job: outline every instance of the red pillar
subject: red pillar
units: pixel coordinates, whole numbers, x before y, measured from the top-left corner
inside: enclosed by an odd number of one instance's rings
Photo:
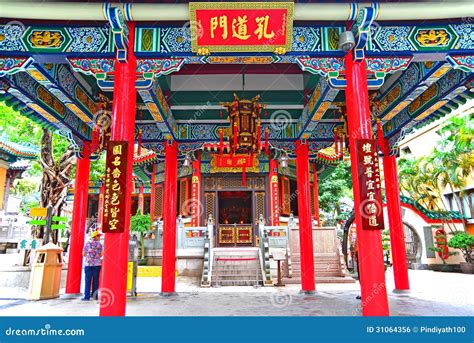
[[[154,221],[155,211],[155,195],[156,189],[155,184],[156,164],[153,164],[152,169],[151,183],[150,202],[150,217],[152,222]]]
[[[178,164],[177,159],[178,149],[176,141],[171,142],[167,142],[165,149],[165,167],[164,190],[163,217],[163,246],[162,269],[162,294],[167,295],[171,294],[175,292],[176,249],[176,230],[177,208],[177,180]]]
[[[277,161],[271,158],[270,157],[269,164],[269,176],[268,174],[269,182],[270,206],[270,214],[271,212],[270,221],[270,226],[280,226],[280,220],[279,222],[280,216],[279,196],[278,189],[279,191],[278,182],[278,170]]]
[[[318,187],[318,182],[317,167],[315,162],[313,165],[313,192],[314,212],[314,218],[317,223],[318,226],[320,226],[319,204]]]
[[[404,232],[402,220],[399,185],[397,172],[396,155],[390,155],[390,150],[388,142],[383,136],[380,122],[377,122],[379,144],[383,154],[384,177],[390,234],[390,241],[392,253],[393,267],[395,286],[395,291],[407,291],[411,288],[409,286],[408,267],[406,253]]]
[[[77,159],[76,166],[73,212],[72,218],[71,241],[69,255],[65,294],[77,294],[81,293],[82,261],[83,263],[82,251],[84,246],[85,230],[87,214],[90,165],[90,142],[84,142],[82,157]]]
[[[203,207],[201,201],[201,178],[202,180],[201,171],[201,153],[199,150],[197,153],[198,157],[197,160],[192,162],[192,170],[193,170],[191,190],[192,201],[191,205],[192,225],[195,227],[201,226],[200,225]]]
[[[302,291],[310,293],[315,291],[314,255],[313,252],[312,225],[311,217],[310,198],[309,164],[308,151],[308,145],[298,140],[296,143],[296,161],[298,212],[299,225],[300,245],[301,267]]]
[[[139,189],[138,202],[138,208],[143,215],[144,213],[144,185],[140,185]]]
[[[98,207],[98,227],[101,228],[102,228],[103,220],[103,214],[105,190],[105,182],[101,187],[100,189]]]
[[[105,233],[104,256],[102,268],[101,301],[100,316],[124,316],[126,308],[126,292],[130,217],[131,207],[131,196],[133,187],[132,180],[132,171],[135,129],[136,105],[136,91],[135,87],[136,75],[136,61],[133,50],[134,42],[134,31],[135,25],[132,21],[129,26],[128,61],[121,63],[116,58],[115,63],[113,103],[111,130],[111,141],[128,141],[128,147],[126,177],[127,183],[124,191],[125,207],[125,229],[123,233]]]
[[[347,83],[346,94],[351,163],[353,186],[355,217],[359,255],[360,277],[362,304],[362,315],[367,316],[388,316],[389,312],[385,281],[385,275],[381,235],[380,231],[362,229],[362,221],[360,205],[358,170],[358,163],[356,153],[356,139],[372,139],[372,132],[367,83],[365,59],[359,62],[352,61],[352,53],[348,53],[345,58],[345,63]]]

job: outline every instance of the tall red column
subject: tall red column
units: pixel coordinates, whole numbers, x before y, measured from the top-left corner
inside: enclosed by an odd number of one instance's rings
[[[155,185],[156,171],[156,164],[153,164],[152,169],[151,183],[150,202],[150,217],[152,222],[154,221],[155,217],[155,195],[156,189]]]
[[[317,223],[318,226],[320,226],[319,203],[319,198],[318,191],[319,193],[318,186],[318,182],[317,167],[315,162],[313,165],[313,193],[314,213],[314,218]]]
[[[360,187],[358,175],[358,162],[356,154],[356,139],[372,139],[372,130],[369,103],[365,60],[354,62],[352,58],[352,53],[348,53],[345,58],[346,77],[347,79],[346,98],[352,173],[355,215],[359,256],[360,277],[362,304],[362,315],[367,316],[388,316],[389,312],[385,281],[385,275],[381,235],[380,231],[369,230],[362,228],[362,222],[359,191]]]
[[[103,220],[103,215],[105,191],[105,184],[103,184],[100,189],[98,207],[98,227],[102,228]]]
[[[82,157],[77,159],[76,166],[74,197],[71,234],[68,267],[65,294],[77,294],[81,293],[82,262],[83,262],[82,252],[84,245],[86,221],[87,217],[89,180],[90,168],[90,142],[84,142]]]
[[[144,185],[140,185],[139,189],[138,202],[138,208],[143,215],[144,211]]]
[[[192,162],[192,167],[193,173],[192,177],[191,192],[192,201],[191,205],[192,225],[196,227],[200,226],[201,219],[203,206],[201,200],[201,178],[202,180],[201,171],[201,155],[200,151],[197,151],[198,156],[197,160]]]
[[[394,279],[395,283],[395,291],[407,291],[411,288],[409,286],[408,267],[406,253],[404,232],[402,219],[399,184],[397,172],[396,155],[390,155],[390,148],[387,140],[384,138],[380,122],[377,122],[379,145],[383,154],[383,160],[384,176],[388,216],[390,233],[390,242],[392,253]]]
[[[168,295],[173,294],[175,290],[176,251],[176,230],[177,208],[177,183],[178,163],[177,159],[178,151],[178,147],[176,141],[166,143],[165,152],[165,165],[164,188],[163,217],[163,246],[162,269],[162,295]]]
[[[271,212],[270,221],[270,226],[280,226],[280,207],[279,196],[278,189],[279,191],[278,182],[278,170],[277,161],[271,158],[270,157],[269,164],[269,172],[268,176],[269,180],[270,207],[270,214]]]
[[[308,145],[298,140],[296,143],[296,165],[298,212],[299,226],[300,248],[301,266],[302,292],[311,293],[315,291],[315,281],[314,262],[311,215],[310,200],[309,160],[308,155]]]
[[[133,51],[134,41],[134,31],[135,25],[132,21],[129,26],[128,61],[122,63],[115,59],[114,87],[111,130],[111,141],[128,141],[128,148],[126,174],[127,183],[123,190],[125,202],[124,233],[105,233],[104,255],[102,267],[102,281],[100,295],[101,299],[100,316],[124,316],[126,308],[126,295],[128,252],[130,221],[132,186],[132,171],[135,129],[136,105],[136,91],[135,87],[136,75],[136,59]]]

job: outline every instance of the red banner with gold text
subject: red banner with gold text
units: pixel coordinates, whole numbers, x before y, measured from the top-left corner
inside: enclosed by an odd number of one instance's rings
[[[377,145],[375,139],[356,139],[356,145],[358,168],[358,173],[360,193],[360,210],[362,218],[362,228],[372,230],[384,230],[383,208],[381,187],[380,178],[380,172],[377,149]]]
[[[119,233],[124,232],[125,212],[125,196],[128,143],[125,141],[110,141],[108,144],[106,162],[105,188],[103,224],[102,232],[106,233]]]
[[[192,47],[193,51],[199,53],[199,49],[211,52],[230,52],[243,51],[274,52],[276,48],[291,51],[294,3],[262,2],[231,2],[203,3],[189,3]]]

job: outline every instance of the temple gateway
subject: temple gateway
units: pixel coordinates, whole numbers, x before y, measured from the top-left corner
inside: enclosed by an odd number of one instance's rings
[[[280,267],[286,282],[299,282],[303,292],[315,292],[315,282],[349,282],[334,228],[319,225],[318,186],[345,157],[351,161],[363,315],[389,315],[380,231],[388,224],[391,237],[396,290],[409,290],[409,285],[396,162],[399,141],[411,130],[441,117],[473,96],[474,25],[465,17],[474,17],[468,2],[427,4],[388,2],[360,5],[343,1],[337,3],[277,2],[183,2],[161,4],[141,2],[118,4],[72,1],[31,3],[20,7],[17,1],[3,1],[0,6],[0,98],[24,115],[67,137],[76,149],[78,158],[74,194],[74,206],[66,294],[80,293],[82,259],[89,190],[96,193],[98,223],[106,235],[101,287],[116,301],[101,303],[100,315],[125,315],[130,216],[138,209],[151,214],[156,229],[146,244],[151,257],[162,265],[162,294],[174,294],[176,273],[195,273],[202,277],[202,287],[245,284],[272,285]],[[107,154],[106,170],[102,184],[89,185],[89,164],[103,153]],[[388,209],[388,221],[383,216],[384,202]],[[385,200],[381,196],[384,182]]]

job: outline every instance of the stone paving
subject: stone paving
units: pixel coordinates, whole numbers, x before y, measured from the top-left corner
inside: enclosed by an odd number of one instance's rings
[[[139,296],[135,298],[129,297],[127,301],[127,315],[132,316],[357,316],[361,314],[360,303],[356,298],[359,293],[359,284],[318,284],[316,294],[310,296],[301,294],[298,285],[289,285],[283,288],[265,287],[237,287],[199,288],[199,279],[179,277],[177,283],[177,295],[168,297],[159,296],[159,278],[140,279],[138,283]],[[412,290],[409,294],[396,294],[390,291],[393,287],[393,277],[390,270],[386,274],[391,315],[400,316],[474,316],[474,299],[472,287],[474,276],[455,273],[444,273],[428,271],[409,271]],[[99,301],[83,302],[79,299],[59,299],[39,301],[24,301],[25,290],[17,290],[16,297],[11,296],[15,293],[10,289],[10,297],[6,297],[7,293],[0,289],[0,316],[96,316],[99,312]],[[114,301],[105,290],[101,301]]]

